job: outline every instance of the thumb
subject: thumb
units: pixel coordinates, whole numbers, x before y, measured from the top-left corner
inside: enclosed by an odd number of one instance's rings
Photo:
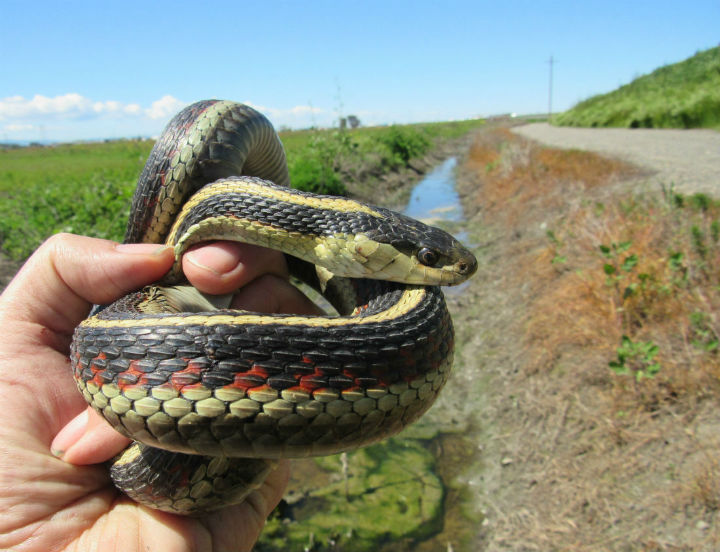
[[[101,463],[111,458],[117,454],[129,444],[130,440],[116,431],[89,406],[67,424],[63,428],[52,441],[51,450],[53,454],[69,463],[79,465]]]
[[[46,328],[58,336],[69,336],[80,321],[85,318],[92,303],[105,304],[162,277],[172,264],[174,258],[171,247],[155,244],[119,244],[110,241],[67,234],[59,234],[50,238],[33,254],[7,288],[0,299],[0,321],[37,325],[36,330]]]

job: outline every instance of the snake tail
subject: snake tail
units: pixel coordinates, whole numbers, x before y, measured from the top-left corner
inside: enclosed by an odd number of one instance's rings
[[[190,515],[211,511],[227,505],[241,503],[252,492],[259,488],[267,477],[277,466],[277,462],[263,459],[231,458],[220,456],[206,456],[175,453],[135,442],[116,458],[110,468],[110,475],[114,484],[133,500],[150,507],[177,514]]]

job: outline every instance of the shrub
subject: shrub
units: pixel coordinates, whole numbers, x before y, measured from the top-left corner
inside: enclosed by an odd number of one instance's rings
[[[412,158],[421,156],[428,151],[432,143],[427,134],[411,128],[406,127],[392,126],[387,132],[379,137],[379,142],[388,148],[393,157],[397,158],[406,167]]]
[[[319,194],[336,195],[347,195],[347,190],[338,173],[343,156],[347,156],[355,150],[356,146],[347,133],[340,131],[329,133],[317,134],[311,138],[307,145],[289,158],[289,167],[291,184],[294,188]]]
[[[305,156],[296,158],[290,165],[290,173],[292,186],[297,189],[320,194],[333,195],[346,195],[346,190],[345,186],[338,175],[333,169],[333,167],[325,163],[317,156]]]

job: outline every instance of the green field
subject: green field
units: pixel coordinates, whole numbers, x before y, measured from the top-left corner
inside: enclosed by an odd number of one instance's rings
[[[68,232],[116,240],[122,239],[137,178],[153,145],[152,141],[127,140],[110,142],[7,149],[0,149],[0,251],[16,260],[24,259],[46,238],[57,232]],[[280,133],[288,159],[293,186],[321,193],[358,196],[362,198],[374,197],[372,186],[382,174],[402,168],[414,159],[423,155],[438,141],[457,137],[482,124],[479,119],[459,122],[437,123],[343,130],[306,130]]]
[[[581,102],[569,110],[553,117],[553,123],[557,125],[591,127],[666,128],[698,128],[703,127],[720,129],[720,47],[716,47],[698,53],[687,60],[662,67],[649,74],[640,77],[610,93],[598,95]]]

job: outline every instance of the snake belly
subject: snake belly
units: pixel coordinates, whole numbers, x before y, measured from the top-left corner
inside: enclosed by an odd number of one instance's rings
[[[195,515],[241,501],[265,479],[276,459],[331,454],[370,444],[394,434],[426,412],[446,381],[452,364],[454,333],[441,289],[434,284],[458,283],[474,273],[475,258],[449,235],[391,211],[342,198],[317,196],[283,187],[289,182],[282,145],[267,119],[246,105],[206,100],[186,108],[171,121],[152,152],[138,183],[125,242],[165,242],[175,246],[176,264],[163,281],[98,309],[75,330],[70,357],[76,382],[84,397],[114,428],[135,442],[116,458],[110,470],[114,485],[136,501],[169,512]],[[194,243],[217,239],[233,239],[284,250],[290,264],[308,283],[325,292],[340,316],[271,315],[213,307],[212,300],[186,300],[180,263],[181,254]]]

